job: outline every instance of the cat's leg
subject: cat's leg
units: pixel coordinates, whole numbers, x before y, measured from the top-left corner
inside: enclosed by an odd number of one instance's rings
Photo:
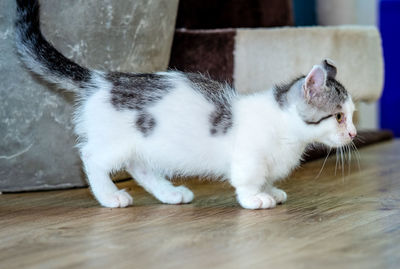
[[[169,181],[163,177],[159,175],[144,165],[140,165],[136,163],[127,168],[127,171],[132,175],[139,185],[140,185],[147,191],[152,194],[160,201],[164,203],[170,204],[174,204],[189,203],[193,200],[194,196],[192,192],[184,186],[175,186]]]
[[[275,201],[279,204],[283,204],[287,200],[287,196],[286,192],[281,189],[277,188],[272,185],[272,183],[267,183],[265,186],[265,191],[274,197]]]
[[[278,204],[282,204],[286,202],[287,198],[287,196],[286,192],[281,189],[274,187],[272,187],[271,192],[271,194],[275,199]]]
[[[99,157],[99,154],[93,154],[86,150],[82,152],[82,158],[88,181],[91,190],[93,194],[98,201],[102,206],[115,208],[118,207],[126,207],[132,204],[133,200],[131,196],[124,190],[119,190],[110,178],[109,174],[113,167],[108,167],[111,162],[104,160],[104,158]]]
[[[242,155],[238,160],[234,161],[232,165],[231,176],[231,184],[235,187],[238,201],[242,207],[249,209],[262,209],[273,208],[276,206],[276,202],[273,196],[267,193],[262,189],[265,184],[265,179],[266,171],[263,165],[251,160],[250,158],[246,158]]]

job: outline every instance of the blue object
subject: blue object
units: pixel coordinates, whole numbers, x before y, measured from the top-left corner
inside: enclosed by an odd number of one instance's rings
[[[296,26],[312,26],[317,24],[316,21],[316,5],[315,0],[293,0],[292,2],[293,6],[294,20]]]
[[[380,127],[386,129],[391,129],[394,133],[396,137],[400,137],[400,0],[380,0],[379,5],[379,25],[382,38],[383,54],[384,54],[385,78],[384,88],[382,97],[380,101]]]

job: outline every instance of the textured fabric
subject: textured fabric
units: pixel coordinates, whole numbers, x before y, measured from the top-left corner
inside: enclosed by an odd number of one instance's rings
[[[233,66],[234,60],[233,56],[234,48],[234,38],[236,31],[232,29],[225,29],[223,30],[177,30],[175,34],[170,61],[170,68],[181,70],[187,72],[199,72],[210,75],[214,79],[221,81],[226,81],[232,84],[233,78]]]
[[[383,65],[380,35],[375,27],[357,26],[344,26],[340,27],[314,27],[259,29],[237,29],[235,48],[234,76],[235,86],[240,92],[250,92],[268,89],[275,84],[306,73],[311,69],[313,65],[318,63],[324,58],[330,58],[335,62],[338,69],[337,79],[343,83],[356,100],[371,101],[378,99],[381,95],[383,82]]]
[[[197,29],[237,28],[248,27],[267,27],[286,26],[293,25],[293,16],[291,0],[237,0],[233,1],[229,0],[180,0],[176,28]]]
[[[242,92],[251,92],[269,89],[277,83],[284,82],[307,72],[324,58],[330,58],[336,63],[338,70],[338,80],[343,83],[356,100],[373,101],[381,96],[383,81],[383,65],[380,35],[375,27],[355,26],[340,27],[310,27],[294,28],[202,30],[177,30],[171,55],[170,67],[185,71],[209,73],[212,78],[222,81],[232,82],[237,89]]]

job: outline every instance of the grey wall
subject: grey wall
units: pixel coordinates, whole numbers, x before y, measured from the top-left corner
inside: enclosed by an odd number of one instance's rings
[[[0,0],[0,138],[0,191],[11,191],[64,188],[86,185],[81,168],[81,163],[74,145],[75,139],[71,122],[72,108],[74,96],[58,91],[25,69],[15,54],[13,24],[15,12],[15,0]],[[101,0],[72,0],[68,1],[46,0],[42,2],[42,24],[44,35],[65,55],[83,65],[97,69],[133,72],[149,72],[163,70],[167,67],[174,29],[178,0]]]

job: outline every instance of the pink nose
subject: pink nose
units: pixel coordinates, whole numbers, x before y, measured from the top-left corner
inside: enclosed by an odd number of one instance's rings
[[[358,132],[349,132],[349,136],[353,139],[356,137],[357,133]]]

